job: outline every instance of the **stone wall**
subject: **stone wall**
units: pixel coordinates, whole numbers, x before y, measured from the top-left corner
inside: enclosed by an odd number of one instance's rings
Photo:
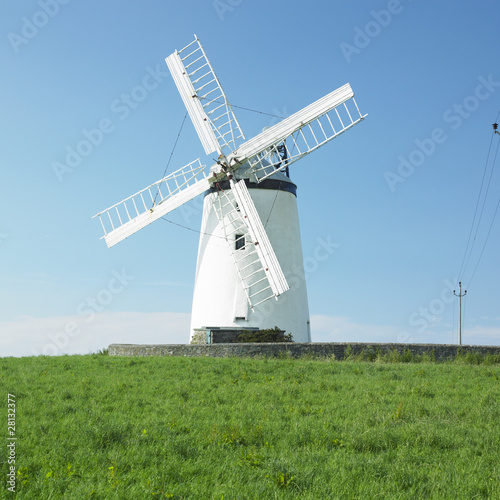
[[[260,329],[254,328],[245,329],[241,328],[224,328],[216,327],[212,328],[208,327],[203,327],[205,328],[194,329],[194,335],[191,340],[191,344],[202,344],[225,343],[232,343],[236,342],[239,335],[248,331],[257,331]]]
[[[330,357],[334,355],[336,360],[343,360],[347,349],[354,355],[364,352],[374,354],[378,352],[384,353],[396,351],[402,354],[408,352],[414,355],[421,355],[425,353],[434,356],[436,360],[444,360],[454,358],[459,350],[462,354],[473,353],[484,355],[492,354],[500,355],[500,346],[488,346],[428,344],[367,343],[261,343],[243,344],[231,343],[229,344],[205,344],[197,345],[171,344],[161,345],[111,344],[109,348],[109,355],[116,356],[204,356],[217,357],[288,356],[296,358],[304,356],[317,357]]]

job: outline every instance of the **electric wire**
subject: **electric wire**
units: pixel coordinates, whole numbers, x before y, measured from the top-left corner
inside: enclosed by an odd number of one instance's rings
[[[274,198],[273,203],[272,205],[266,221],[264,225],[265,230],[266,229],[274,208],[278,195],[280,191],[281,185],[283,181],[281,180],[280,180],[276,194]],[[296,146],[296,142],[294,140],[294,144],[291,152],[292,156]],[[286,159],[285,161],[286,165],[288,165],[288,161]],[[285,145],[285,152],[286,150],[286,143],[284,143]]]
[[[496,208],[494,213],[484,242],[478,258],[473,272],[471,276],[468,281],[469,287],[475,275],[482,258],[485,249],[489,239],[495,220],[500,204],[500,197],[497,203]],[[499,148],[500,144],[500,141],[499,141],[496,148],[495,155],[493,160],[492,171],[494,170],[496,163]],[[483,204],[483,210],[484,208],[484,202]],[[491,181],[491,174],[490,179]],[[477,229],[476,232],[477,234]],[[464,271],[465,273],[465,268]]]
[[[212,233],[203,232],[178,223],[172,221],[164,217],[159,218],[169,223],[174,225],[188,230],[196,233],[210,236],[226,240],[226,238],[221,236],[215,235]]]
[[[236,108],[264,115],[269,116],[276,118],[284,119],[285,117],[279,115],[268,113],[253,109],[235,105],[231,104],[230,106]],[[281,187],[281,183],[282,181],[281,180],[273,202],[272,206],[269,213],[265,225],[264,223],[264,228],[266,228],[274,208],[277,197],[279,192],[279,188]],[[219,101],[215,101],[216,103],[223,104],[227,104],[229,103]],[[294,147],[295,149],[295,145],[294,143]]]
[[[163,174],[163,178],[166,173],[177,145],[178,141],[183,129],[188,113],[186,112],[184,117],[171,153]],[[162,216],[161,219],[169,223],[185,229],[199,234],[209,235],[209,233],[205,233],[203,232],[189,227],[172,221]],[[158,193],[157,193],[154,200],[153,205],[155,204]],[[215,235],[211,235],[223,239],[223,238]]]
[[[187,117],[188,113],[186,112],[184,117],[176,139],[172,150],[168,161],[163,173],[162,180],[165,176],[171,161],[174,153],[183,128]],[[158,191],[155,196],[153,203],[153,207],[155,205],[157,197],[160,192],[159,189],[159,185],[158,187]]]
[[[280,180],[273,202],[266,221],[264,225],[264,229],[266,229],[272,213],[278,196],[281,186],[282,181]]]
[[[490,187],[493,174],[495,167],[500,143],[498,141],[488,179],[488,182],[482,202],[482,204],[476,226],[476,219],[483,191],[484,184],[488,168],[493,140],[495,133],[495,128],[491,136],[480,188],[477,199],[473,218],[466,246],[459,273],[459,279],[465,274],[476,242],[476,238],[480,227]],[[500,198],[496,206],[488,231],[471,276],[467,283],[470,286],[475,276],[483,255],[491,233],[500,204]],[[464,295],[463,319],[462,324],[465,323],[465,316],[466,296]],[[497,123],[500,115],[499,110],[495,123]],[[455,330],[455,322],[453,319],[453,333]],[[454,308],[453,316],[455,316],[455,302]],[[457,324],[458,328],[462,326]]]
[[[463,271],[465,273],[475,244],[478,232],[480,227],[485,206],[491,184],[492,175],[494,171],[495,163],[493,163],[490,173],[486,190],[483,200],[482,205],[473,239],[469,254]],[[498,152],[498,145],[497,150]],[[489,154],[488,157],[489,159]]]
[[[177,143],[182,132],[188,113],[186,113],[184,117],[171,153],[163,174],[162,178],[166,177],[165,176],[176,148]],[[199,234],[210,235],[217,237],[221,239],[227,240],[227,238],[220,236],[213,235],[212,233],[206,233],[172,221],[163,217],[160,218],[167,222],[190,231],[194,232]],[[231,105],[232,107],[256,113],[269,116],[276,118],[284,119],[284,117],[278,115],[267,113],[261,111],[234,105]],[[275,198],[265,225],[264,227],[266,227],[274,207],[278,192]],[[154,198],[153,207],[156,202],[157,197],[159,193],[159,190]],[[218,188],[222,189],[218,183],[217,184]],[[218,101],[214,101],[218,103],[225,104]]]
[[[488,167],[490,154],[494,135],[494,132],[491,137],[486,160],[484,168],[483,173],[480,189],[479,191],[473,218],[468,237],[467,243],[459,273],[458,274],[460,279],[462,275],[462,272],[465,273],[474,245],[477,234],[478,229],[480,224],[486,198],[487,193],[489,189],[489,184],[491,181],[491,173],[486,194],[483,202],[483,206],[481,212],[476,228],[473,241],[469,252],[469,246],[471,242],[472,234],[474,230],[478,209],[481,199],[485,179]]]
[[[285,117],[278,115],[273,114],[264,112],[257,110],[252,109],[234,105],[231,105],[232,107],[260,114],[276,118],[284,119]]]
[[[183,129],[188,113],[186,112],[184,117],[171,153],[163,174],[163,178],[164,178],[176,148],[178,141]],[[175,222],[168,219],[162,216],[161,219],[169,223],[185,229],[199,234],[210,235],[209,233],[206,233]],[[158,193],[157,193],[154,200],[153,205],[155,204]],[[211,235],[222,239],[226,239],[225,238],[215,235]]]
[[[480,262],[490,235],[498,210],[500,206],[500,198],[499,198],[489,229],[482,249],[475,267],[470,279],[468,281],[469,287],[475,275]]]
[[[212,233],[203,232],[185,225],[180,224],[170,220],[164,217],[161,217],[161,219],[169,223],[174,225],[185,229],[196,233],[201,235],[205,235],[221,239],[225,241],[227,241],[227,237],[219,236]],[[218,189],[218,190],[223,191],[223,189],[217,181],[216,185]]]
[[[276,118],[284,119],[285,117],[279,115],[268,113],[262,111],[235,105],[225,101],[224,102],[217,100],[213,101],[211,101],[220,104],[224,104],[228,105],[232,108],[242,109],[243,110],[260,114],[273,117]],[[206,97],[203,97],[199,99],[202,100],[207,99]]]

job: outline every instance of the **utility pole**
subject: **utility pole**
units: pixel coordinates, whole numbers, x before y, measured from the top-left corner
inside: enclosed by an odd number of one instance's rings
[[[454,295],[458,297],[459,297],[459,337],[458,339],[459,345],[462,345],[461,330],[461,298],[466,295],[467,292],[466,289],[462,295],[461,290],[461,282],[459,282],[459,294],[457,295],[453,289],[453,291]]]
[[[499,124],[495,123],[493,125],[494,134],[495,133],[500,135],[500,132],[498,130],[498,125]]]

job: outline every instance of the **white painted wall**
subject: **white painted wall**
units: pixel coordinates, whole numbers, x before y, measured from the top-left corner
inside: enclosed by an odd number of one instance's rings
[[[208,327],[244,327],[272,328],[276,326],[292,334],[295,342],[311,342],[308,304],[296,198],[293,193],[268,189],[249,188],[250,193],[290,287],[290,290],[281,295],[277,300],[271,299],[255,307],[254,312],[250,309],[226,241],[212,205],[218,194],[214,193],[205,196],[192,309],[191,328],[191,338],[195,328]],[[243,316],[247,319],[235,319]]]

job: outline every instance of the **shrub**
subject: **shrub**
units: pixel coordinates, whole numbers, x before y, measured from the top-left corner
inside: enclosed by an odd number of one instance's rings
[[[276,325],[276,327],[272,329],[268,329],[252,331],[245,331],[238,336],[236,342],[247,343],[254,343],[277,342],[293,342],[293,338],[292,334],[285,334],[285,331],[280,329]]]

